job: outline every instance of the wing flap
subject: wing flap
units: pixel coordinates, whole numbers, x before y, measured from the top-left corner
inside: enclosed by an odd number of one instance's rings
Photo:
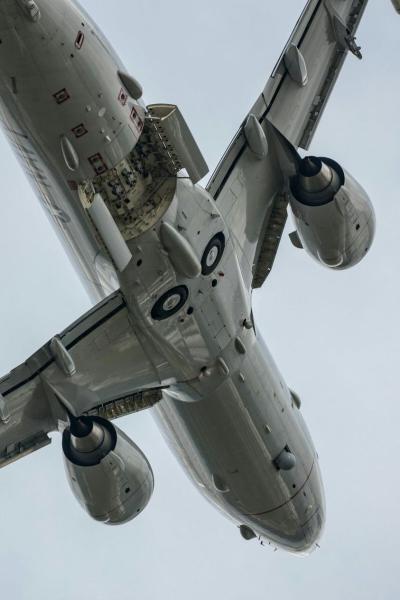
[[[354,36],[366,6],[366,0],[345,1],[331,0],[321,0],[310,4],[303,18],[306,22],[306,26],[300,36],[301,29],[293,35],[289,43],[296,45],[303,57],[307,68],[308,83],[302,87],[292,79],[285,64],[285,50],[276,72],[271,79],[279,80],[279,88],[270,81],[264,93],[268,95],[274,94],[273,101],[269,101],[268,119],[294,146],[308,149],[318,124],[350,49],[358,56],[358,48],[354,43]]]
[[[35,452],[51,444],[51,438],[44,432],[40,432],[32,436],[17,442],[13,442],[6,447],[0,455],[0,469],[5,467]]]

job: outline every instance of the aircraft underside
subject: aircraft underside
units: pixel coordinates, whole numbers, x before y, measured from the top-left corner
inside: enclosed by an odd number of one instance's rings
[[[145,105],[140,83],[125,70],[99,30],[78,5],[68,0],[1,0],[0,5],[1,38],[0,117],[4,129],[50,219],[92,299],[94,308],[39,350],[35,355],[0,381],[0,467],[48,444],[50,431],[61,432],[67,475],[74,494],[91,517],[108,524],[121,524],[141,514],[152,496],[154,482],[151,467],[140,448],[112,423],[112,419],[151,408],[169,445],[201,493],[234,521],[245,539],[257,539],[299,553],[316,548],[325,520],[324,494],[317,453],[301,414],[299,397],[289,390],[258,333],[251,308],[252,289],[265,285],[276,255],[290,208],[297,230],[291,234],[292,243],[327,268],[340,270],[354,266],[367,255],[375,234],[374,210],[366,192],[336,161],[326,157],[300,156],[300,149],[307,150],[347,54],[363,58],[354,35],[366,7],[367,0],[309,0],[268,83],[250,111],[205,189],[199,184],[209,169],[179,108],[169,104]]]

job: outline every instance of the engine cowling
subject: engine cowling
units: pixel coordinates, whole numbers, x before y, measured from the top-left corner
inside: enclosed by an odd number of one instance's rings
[[[63,432],[63,450],[68,481],[73,492],[78,501],[91,517],[98,521],[112,525],[125,523],[138,516],[149,502],[154,488],[154,479],[151,467],[141,450],[120,430],[106,420],[98,417],[82,417],[78,419],[71,418],[71,425]]]
[[[375,232],[375,216],[373,207],[366,192],[351,175],[346,172],[333,160],[326,158],[307,157],[301,161],[298,175],[291,180],[292,197],[290,202],[300,240],[304,249],[319,262],[332,269],[345,269],[353,266],[362,260],[371,247]]]

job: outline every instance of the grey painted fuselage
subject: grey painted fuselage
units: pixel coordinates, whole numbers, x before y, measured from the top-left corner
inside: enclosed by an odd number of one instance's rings
[[[170,200],[161,220],[127,243],[134,259],[122,273],[116,270],[87,215],[77,190],[80,184],[97,176],[95,157],[99,156],[108,169],[114,168],[137,145],[141,132],[131,114],[144,118],[144,105],[120,96],[122,90],[117,71],[122,67],[96,28],[78,6],[67,0],[42,0],[40,21],[31,21],[15,0],[0,0],[0,116],[5,131],[94,302],[121,286],[147,355],[153,358],[159,372],[160,384],[170,386],[154,413],[168,443],[200,491],[239,525],[244,525],[261,537],[292,551],[303,552],[315,547],[324,523],[324,498],[317,455],[296,402],[255,329],[251,314],[251,292],[240,249],[256,242],[244,226],[243,240],[232,239],[226,207],[217,205],[205,190],[178,176],[173,180]],[[162,222],[184,233],[199,259],[213,236],[223,234],[226,249],[215,271],[199,277],[184,276],[160,244]],[[190,293],[183,309],[169,319],[159,321],[151,317],[155,300],[175,286],[184,286]],[[69,168],[59,140],[69,136],[80,159],[74,171]],[[285,471],[276,459],[283,453],[295,456],[295,466]],[[165,379],[162,368],[165,363],[173,365],[176,375],[173,381]],[[77,46],[78,32],[84,33],[84,52]],[[278,170],[269,174],[271,183],[282,176]]]

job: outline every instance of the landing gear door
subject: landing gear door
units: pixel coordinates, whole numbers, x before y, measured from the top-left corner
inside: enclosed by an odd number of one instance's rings
[[[199,181],[207,174],[209,170],[204,158],[187,124],[178,107],[174,105],[161,104],[147,106],[147,108],[151,119],[158,132],[163,143],[170,155],[179,170],[185,168],[191,180],[195,183]]]

